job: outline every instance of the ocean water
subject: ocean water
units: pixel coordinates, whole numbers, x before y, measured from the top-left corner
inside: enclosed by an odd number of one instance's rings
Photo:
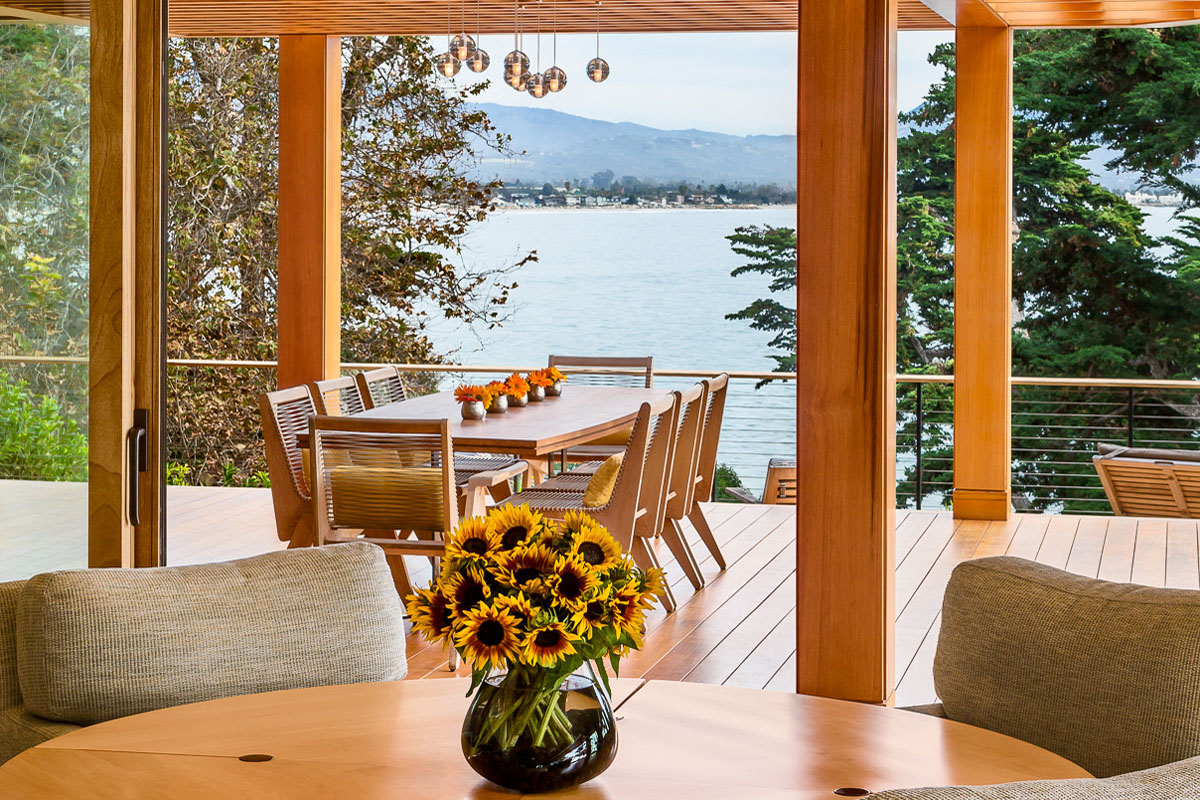
[[[495,213],[468,235],[464,260],[485,268],[514,262],[520,253],[536,250],[539,259],[511,276],[519,287],[511,293],[509,317],[498,329],[482,332],[443,322],[430,327],[438,349],[455,352],[455,360],[463,364],[544,365],[549,354],[654,356],[656,368],[698,371],[714,375],[722,371],[771,371],[775,364],[768,356],[770,335],[724,317],[769,294],[767,277],[756,275],[733,277],[729,273],[743,262],[724,239],[741,225],[795,226],[795,207],[766,207],[759,209],[596,209],[518,210]],[[756,390],[754,380],[732,381],[719,453],[720,460],[736,470],[746,486],[760,492],[770,457],[791,457],[795,450],[795,384],[780,381]],[[692,380],[659,378],[656,384],[670,389]],[[780,299],[793,306],[794,297]]]

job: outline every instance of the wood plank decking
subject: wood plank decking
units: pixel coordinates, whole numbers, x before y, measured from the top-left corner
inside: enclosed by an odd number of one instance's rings
[[[1200,588],[1200,539],[1196,520],[1020,515],[1005,523],[955,520],[945,512],[897,512],[897,704],[906,705],[934,700],[931,669],[937,641],[941,596],[954,565],[969,558],[1001,554],[1018,555],[1087,575],[1151,585]],[[795,555],[794,511],[789,507],[715,504],[706,507],[729,566],[721,574],[696,536],[689,537],[709,583],[696,594],[671,562],[666,546],[658,545],[680,604],[672,616],[656,610],[650,617],[644,649],[626,660],[623,676],[692,681],[791,691],[794,683]],[[82,566],[86,563],[85,494],[81,485],[0,481],[0,580],[12,580],[45,570]],[[168,491],[168,557],[171,564],[197,563],[247,556],[283,547],[275,533],[269,491],[258,489],[170,487]],[[410,677],[433,678],[448,676],[442,653],[409,635]],[[413,559],[414,578],[428,580],[427,560]]]

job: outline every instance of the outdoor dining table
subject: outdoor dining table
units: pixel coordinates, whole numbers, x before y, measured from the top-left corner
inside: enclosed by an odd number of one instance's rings
[[[309,688],[243,696],[163,709],[83,728],[29,749],[0,768],[0,796],[10,800],[56,797],[196,800],[216,798],[514,798],[472,772],[461,753],[460,732],[468,702],[466,678]],[[897,787],[1004,782],[1029,779],[1090,777],[1082,768],[1034,745],[961,723],[891,708],[783,693],[688,683],[623,679],[613,685],[620,747],[612,767],[591,783],[545,797],[638,800],[757,798],[832,798]]]

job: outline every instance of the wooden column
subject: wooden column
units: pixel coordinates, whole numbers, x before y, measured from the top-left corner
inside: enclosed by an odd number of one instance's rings
[[[340,363],[340,254],[341,38],[321,35],[288,35],[280,36],[279,96],[278,297],[278,386],[288,387],[339,375]]]
[[[961,11],[957,33],[957,108],[955,318],[954,516],[963,519],[1005,520],[1010,516],[1011,421],[1012,175],[1012,29],[985,14],[972,15],[969,21],[993,24],[963,24],[965,16]]]
[[[797,686],[799,692],[877,703],[888,699],[893,686],[895,449],[895,177],[897,0],[840,0],[836,2],[801,2],[799,15],[798,232],[798,379]]]
[[[160,241],[162,0],[95,0],[91,3],[90,158],[89,481],[89,566],[117,567],[156,563],[162,516],[162,474],[156,466],[161,455],[163,370]],[[130,466],[128,438],[136,408],[147,409],[151,448],[148,472],[138,475]],[[141,526],[131,525],[130,480],[139,482]]]

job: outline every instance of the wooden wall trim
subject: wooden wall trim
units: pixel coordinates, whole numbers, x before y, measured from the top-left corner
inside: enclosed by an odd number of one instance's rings
[[[314,35],[280,37],[279,98],[278,301],[278,386],[289,387],[340,375],[341,54],[339,38]]]
[[[956,31],[957,48],[955,293],[954,516],[969,519],[1007,519],[1011,511],[1011,376],[1012,212],[1012,30],[1005,27],[960,27]]]
[[[798,208],[798,362],[797,649],[797,687],[800,692],[868,702],[884,703],[894,684],[895,342],[896,306],[895,294],[896,0],[845,0],[835,3],[801,2],[799,31]]]

